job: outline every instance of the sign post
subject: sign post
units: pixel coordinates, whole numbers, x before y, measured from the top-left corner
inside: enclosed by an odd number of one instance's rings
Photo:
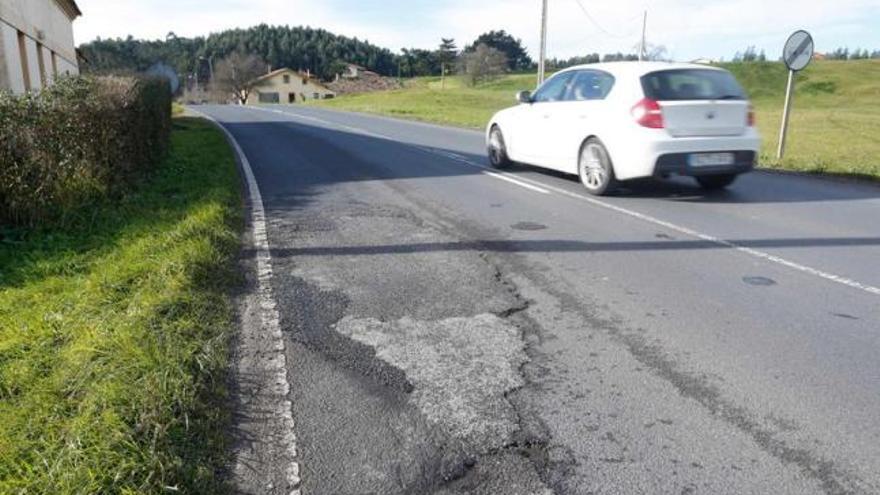
[[[788,80],[777,154],[777,159],[780,160],[783,158],[794,90],[795,74],[807,67],[813,58],[814,48],[814,43],[810,33],[800,30],[791,35],[785,45],[783,55],[783,60],[789,70]]]

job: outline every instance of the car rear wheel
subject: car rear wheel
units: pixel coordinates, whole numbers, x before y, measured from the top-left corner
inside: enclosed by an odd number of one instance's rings
[[[718,190],[723,189],[731,185],[737,179],[737,174],[721,174],[717,175],[699,176],[695,178],[701,187],[707,190]]]
[[[498,126],[494,126],[490,132],[488,149],[489,157],[491,165],[495,168],[501,169],[509,167],[512,163],[507,153],[506,146],[502,132]]]
[[[581,149],[578,166],[578,172],[580,180],[583,185],[590,194],[599,196],[604,195],[612,191],[616,185],[616,180],[611,159],[606,149],[598,139],[590,138]]]

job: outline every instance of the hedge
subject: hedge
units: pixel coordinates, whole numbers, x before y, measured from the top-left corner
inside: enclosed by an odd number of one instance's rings
[[[63,220],[65,215],[92,200],[118,194],[130,187],[134,180],[160,161],[168,151],[171,123],[171,97],[167,82],[159,79],[108,77],[75,77],[63,79],[41,92],[20,96],[0,92],[0,224],[32,227],[48,221]]]

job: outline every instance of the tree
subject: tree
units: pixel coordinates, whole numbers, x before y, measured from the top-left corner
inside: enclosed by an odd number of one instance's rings
[[[758,61],[759,57],[755,47],[753,46],[748,46],[744,52],[737,52],[732,60],[735,62],[751,62]]]
[[[475,40],[473,44],[465,48],[465,52],[474,52],[479,45],[483,44],[504,54],[507,61],[507,68],[511,70],[526,70],[532,68],[534,63],[523,46],[521,40],[515,38],[503,30],[498,31],[491,31],[481,35]]]
[[[347,71],[348,65],[345,61],[338,59],[330,63],[328,67],[328,72],[330,77],[327,77],[327,79],[334,78],[338,75],[342,74]]]
[[[445,75],[445,71],[450,67],[453,66],[458,56],[458,50],[454,39],[441,38],[441,43],[437,51],[437,58],[441,65],[442,74]]]
[[[648,43],[645,47],[645,51],[644,55],[646,60],[651,61],[662,61],[667,59],[667,50],[665,46],[661,44],[656,45]]]
[[[473,50],[465,53],[459,58],[459,71],[465,78],[466,82],[470,85],[474,85],[478,83],[492,79],[504,73],[509,65],[506,55],[502,52],[485,44],[481,43],[476,46]]]
[[[826,58],[830,60],[848,60],[850,53],[848,48],[841,47],[837,49],[830,53],[826,54]]]
[[[175,36],[171,32],[164,40],[152,41],[129,39],[100,39],[81,45],[81,49],[90,62],[83,70],[95,73],[130,73],[141,72],[159,62],[164,62],[174,67],[179,75],[195,73],[200,84],[208,80],[207,64],[199,63],[199,57],[211,58],[217,61],[236,51],[252,53],[271,63],[273,67],[309,70],[325,79],[332,79],[336,74],[331,66],[337,60],[358,64],[382,75],[393,75],[398,68],[398,57],[391,51],[354,38],[336,35],[324,30],[305,27],[271,26],[265,24],[245,29],[237,29],[218,32],[205,37],[188,38]]]
[[[400,75],[410,77],[436,75],[441,73],[441,65],[436,52],[428,50],[414,48],[412,49],[403,49],[402,54],[399,58]]]
[[[246,103],[251,93],[258,83],[256,79],[266,73],[267,64],[259,57],[253,54],[236,51],[232,53],[218,63],[215,69],[215,84],[217,89],[233,95],[239,103]]]
[[[603,62],[633,61],[637,61],[639,58],[637,54],[624,54],[620,52],[616,52],[618,53],[605,54],[602,59]]]

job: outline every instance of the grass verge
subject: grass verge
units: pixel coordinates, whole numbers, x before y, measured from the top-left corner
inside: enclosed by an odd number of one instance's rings
[[[170,157],[131,194],[118,201],[94,204],[77,212],[70,226],[29,231],[2,231],[0,241],[0,493],[222,493],[226,488],[220,472],[226,461],[226,427],[229,420],[225,394],[228,342],[234,319],[228,291],[237,283],[235,260],[238,251],[241,214],[237,174],[233,156],[220,131],[197,119],[175,119]]]
[[[787,73],[781,62],[725,64],[738,78],[752,97],[764,143],[760,160],[763,167],[880,179],[880,135],[876,130],[880,115],[880,60],[816,61],[798,75],[794,108],[790,124],[785,160],[775,160]],[[309,103],[317,106],[378,114],[458,126],[482,129],[496,111],[514,104],[513,95],[518,90],[534,88],[535,75],[511,75],[474,88],[465,87],[456,79],[447,80],[443,89],[438,78],[421,78],[410,81],[405,89],[347,96]]]

